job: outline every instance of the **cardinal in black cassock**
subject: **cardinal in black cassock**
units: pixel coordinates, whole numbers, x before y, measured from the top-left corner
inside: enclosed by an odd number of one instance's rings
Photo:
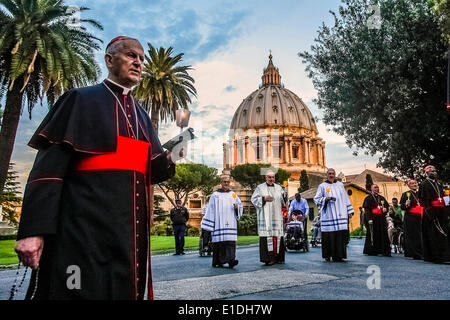
[[[424,260],[429,262],[440,263],[450,261],[450,251],[448,237],[449,237],[448,218],[445,209],[443,187],[437,182],[437,173],[434,166],[429,165],[425,169],[426,177],[421,183],[419,189],[419,200],[424,209],[422,224],[423,252]]]
[[[51,109],[28,144],[38,151],[25,191],[16,249],[22,262],[34,268],[27,295],[27,299],[143,299],[147,283],[149,300],[153,298],[150,269],[149,218],[149,191],[151,185],[172,177],[176,168],[167,153],[163,151],[148,115],[137,103],[130,94],[131,89],[140,79],[144,55],[143,48],[135,38],[119,37],[112,40],[106,50],[105,60],[109,71],[109,77],[98,85],[72,90],[64,94]]]
[[[401,209],[405,211],[403,227],[404,229],[404,237],[405,241],[404,254],[405,257],[410,257],[414,259],[423,259],[422,232],[422,222],[423,208],[420,204],[418,193],[418,183],[414,180],[409,180],[408,183],[409,191],[403,193],[400,200]]]
[[[363,204],[365,215],[366,231],[367,229],[365,243],[363,251],[364,254],[373,255],[381,254],[385,256],[391,256],[391,251],[390,242],[388,237],[386,216],[388,212],[389,205],[385,198],[379,194],[379,187],[374,184],[371,188],[372,193],[365,198]]]

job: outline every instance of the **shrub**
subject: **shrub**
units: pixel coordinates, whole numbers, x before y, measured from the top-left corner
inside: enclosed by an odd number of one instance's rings
[[[151,235],[164,236],[169,236],[173,235],[173,232],[172,223],[169,217],[162,221],[155,221],[151,229]]]
[[[248,236],[257,235],[257,218],[256,211],[253,207],[249,210],[244,210],[247,211],[242,216],[238,222],[238,235],[243,236]]]
[[[366,235],[366,231],[360,227],[356,228],[358,229],[353,230],[350,234],[351,236],[356,237],[360,237],[360,238],[365,236]]]
[[[200,235],[200,230],[198,228],[188,225],[187,228],[187,236],[194,237],[199,237]]]

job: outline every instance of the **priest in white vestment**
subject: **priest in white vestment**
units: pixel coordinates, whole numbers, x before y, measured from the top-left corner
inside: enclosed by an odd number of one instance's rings
[[[258,234],[260,238],[260,261],[268,265],[273,265],[276,263],[284,263],[285,250],[284,245],[283,216],[282,209],[282,205],[285,205],[284,192],[282,187],[275,183],[275,173],[269,169],[266,174],[266,182],[257,186],[252,196],[251,201],[257,210]]]
[[[331,168],[327,172],[327,180],[319,185],[314,200],[321,213],[322,252],[322,257],[329,262],[332,257],[333,261],[340,262],[347,258],[346,253],[346,247],[349,235],[348,228],[349,218],[353,215],[354,211],[347,194],[344,185],[335,179],[335,170]]]
[[[231,269],[239,263],[236,257],[237,222],[242,215],[243,210],[243,206],[238,196],[230,188],[230,177],[226,175],[221,177],[221,188],[216,191],[211,195],[207,209],[201,223],[202,230],[210,231],[212,236],[213,250],[213,256],[212,267],[222,267],[226,262]]]

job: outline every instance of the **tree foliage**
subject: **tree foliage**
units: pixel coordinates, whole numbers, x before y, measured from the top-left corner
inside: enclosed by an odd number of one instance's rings
[[[298,191],[300,192],[300,193],[305,191],[309,189],[309,179],[306,170],[302,170],[301,172],[300,183],[300,187]]]
[[[3,198],[2,211],[3,218],[7,221],[12,225],[17,226],[19,221],[18,217],[16,213],[16,208],[20,206],[22,202],[22,198],[20,195],[20,183],[17,181],[18,177],[18,172],[13,169],[14,163],[10,163],[7,177],[4,188],[2,194]]]
[[[445,104],[446,68],[446,55],[447,47],[439,27],[439,20],[427,0],[380,0],[381,25],[379,29],[371,27],[367,20],[374,14],[368,10],[371,0],[343,0],[344,5],[339,7],[339,13],[330,12],[334,18],[334,25],[330,27],[324,24],[319,28],[318,35],[310,52],[299,53],[318,93],[317,106],[324,111],[323,123],[333,127],[333,131],[346,137],[347,144],[370,155],[381,154],[378,165],[399,176],[413,176],[424,163],[431,163],[435,165],[444,181],[450,181],[450,148],[449,139],[450,135],[449,116],[446,112]]]
[[[169,201],[175,206],[175,199],[171,196],[171,192],[176,198],[182,199],[183,206],[187,203],[188,196],[197,192],[201,192],[205,196],[212,194],[214,186],[220,183],[220,179],[217,174],[217,169],[201,164],[189,163],[191,164],[176,164],[176,174],[170,179],[158,185],[160,187]]]
[[[247,187],[253,190],[261,183],[265,182],[265,176],[262,169],[271,167],[271,164],[242,164],[244,165],[239,165],[233,168],[230,173],[234,180],[240,183],[243,187]],[[283,185],[283,181],[287,181],[291,174],[284,170],[279,168],[275,176],[276,182]]]
[[[153,209],[153,213],[154,221],[161,221],[165,219],[170,214],[161,207],[161,203],[164,202],[165,198],[162,196],[158,195],[154,195],[153,198],[154,205]]]
[[[450,44],[450,2],[447,0],[429,0],[434,10],[438,16],[441,27],[442,32],[444,37],[449,44]]]
[[[7,87],[10,91],[15,85],[26,94],[29,114],[38,100],[45,94],[51,106],[55,99],[68,89],[84,86],[97,80],[100,69],[95,60],[94,56],[95,50],[99,50],[102,40],[87,31],[85,24],[100,30],[104,29],[97,21],[90,19],[80,19],[78,27],[68,23],[72,13],[64,2],[59,0],[0,0],[0,81],[3,93]],[[80,13],[90,9],[81,6]],[[23,82],[15,84],[20,77]]]
[[[373,180],[371,175],[370,174],[366,174],[365,180],[366,178],[365,186],[366,190],[371,191],[371,187],[373,184]]]

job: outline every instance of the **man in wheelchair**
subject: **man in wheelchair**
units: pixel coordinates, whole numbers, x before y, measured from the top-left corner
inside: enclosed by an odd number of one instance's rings
[[[285,231],[287,234],[289,238],[299,239],[302,235],[304,226],[303,225],[303,214],[299,211],[296,210],[292,212],[291,217],[292,220],[286,224]]]
[[[302,211],[298,210],[294,210],[291,214],[291,221],[285,225],[285,243],[286,249],[295,250],[303,250],[304,252],[309,251],[308,240],[306,229],[306,218]]]

